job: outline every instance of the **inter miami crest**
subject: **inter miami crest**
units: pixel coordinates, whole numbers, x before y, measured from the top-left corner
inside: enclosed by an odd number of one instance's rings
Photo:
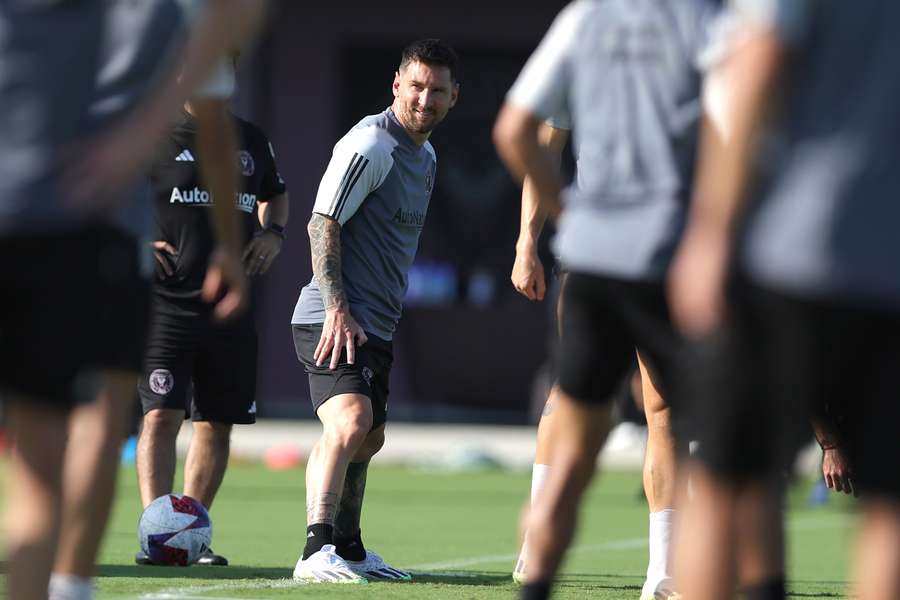
[[[149,375],[149,386],[153,393],[160,395],[166,395],[174,388],[174,377],[170,370],[164,369],[156,369]]]
[[[238,152],[239,165],[242,175],[249,177],[253,175],[255,171],[255,163],[251,154],[247,150],[242,150]]]

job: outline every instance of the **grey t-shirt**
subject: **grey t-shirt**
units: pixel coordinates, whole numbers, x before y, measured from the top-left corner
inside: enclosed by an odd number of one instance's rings
[[[184,39],[188,23],[201,0],[144,0],[137,2],[122,0],[73,2],[46,0],[21,0],[17,2],[0,2],[0,234],[48,232],[100,221],[117,225],[139,236],[151,222],[146,185],[139,184],[125,194],[131,197],[112,213],[91,214],[75,211],[66,205],[60,177],[63,155],[79,152],[78,145],[89,141],[135,106],[157,80],[159,75],[176,57],[177,41]],[[211,80],[200,90],[203,95],[222,97],[231,91]]]
[[[761,30],[774,31],[789,49],[781,117],[775,127],[775,151],[768,147],[762,169],[769,174],[760,194],[753,198],[742,260],[753,280],[785,292],[804,296],[900,306],[900,70],[897,63],[900,58],[900,4],[894,0],[815,0],[767,0],[741,0],[734,5]]]
[[[420,146],[412,141],[390,109],[379,114],[365,117],[335,145],[331,160],[320,184],[313,211],[336,219],[341,226],[341,246],[343,283],[351,314],[365,331],[385,340],[391,340],[402,310],[402,302],[407,286],[407,275],[415,256],[435,180],[436,157],[430,142]],[[292,324],[315,324],[325,322],[325,309],[317,281],[315,277],[302,289],[292,317]]]
[[[658,279],[665,273],[683,226],[693,167],[700,113],[700,74],[697,59],[705,43],[706,30],[715,12],[711,3],[701,0],[575,0],[561,12],[509,92],[508,101],[554,123],[567,114],[570,118],[577,163],[577,186],[568,189],[555,243],[558,256],[566,269],[629,279]]]

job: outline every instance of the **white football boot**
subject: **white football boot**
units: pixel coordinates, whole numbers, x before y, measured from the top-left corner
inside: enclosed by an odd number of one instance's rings
[[[293,574],[293,579],[310,583],[364,584],[368,583],[366,579],[355,573],[344,559],[337,555],[335,545],[328,544],[305,560],[301,557],[296,564]]]
[[[411,574],[390,566],[375,552],[367,550],[365,559],[361,561],[353,561],[347,560],[346,563],[352,571],[358,575],[370,580],[387,581],[408,581],[412,579]]]
[[[525,570],[527,551],[526,543],[523,543],[521,550],[514,569],[512,573],[512,578],[515,583],[522,585],[528,582]]]

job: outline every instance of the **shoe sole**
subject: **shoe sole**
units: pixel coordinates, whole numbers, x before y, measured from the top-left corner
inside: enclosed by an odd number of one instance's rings
[[[369,582],[364,578],[351,578],[338,574],[341,578],[337,580],[324,577],[321,578],[314,575],[298,575],[294,574],[293,580],[311,584],[326,584],[355,585],[366,584]]]

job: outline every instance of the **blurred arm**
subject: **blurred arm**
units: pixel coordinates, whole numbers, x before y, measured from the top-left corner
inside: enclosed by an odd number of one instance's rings
[[[544,215],[556,219],[561,211],[560,199],[561,183],[558,171],[558,159],[554,160],[539,141],[538,133],[542,120],[526,109],[506,103],[501,111],[493,131],[494,143],[501,158],[515,178],[521,182],[528,176],[530,186],[537,198],[537,211],[542,211]]]
[[[526,176],[523,183],[521,210],[520,231],[516,246],[516,255],[511,277],[515,289],[531,300],[542,300],[546,290],[544,270],[538,255],[538,241],[546,219],[546,213],[543,209],[536,188],[531,182],[531,178]],[[558,171],[562,153],[569,136],[569,130],[556,128],[545,123],[540,126],[538,133],[539,144],[548,152],[554,166]]]
[[[720,114],[719,127],[705,117],[701,129],[700,148],[694,193],[686,231],[670,272],[669,287],[673,318],[683,333],[691,337],[702,337],[712,332],[722,321],[724,310],[724,285],[732,242],[733,223],[741,207],[751,171],[758,130],[782,67],[785,49],[776,34],[770,31],[754,31],[727,59],[719,74],[729,90]],[[723,130],[729,133],[726,141]]]

